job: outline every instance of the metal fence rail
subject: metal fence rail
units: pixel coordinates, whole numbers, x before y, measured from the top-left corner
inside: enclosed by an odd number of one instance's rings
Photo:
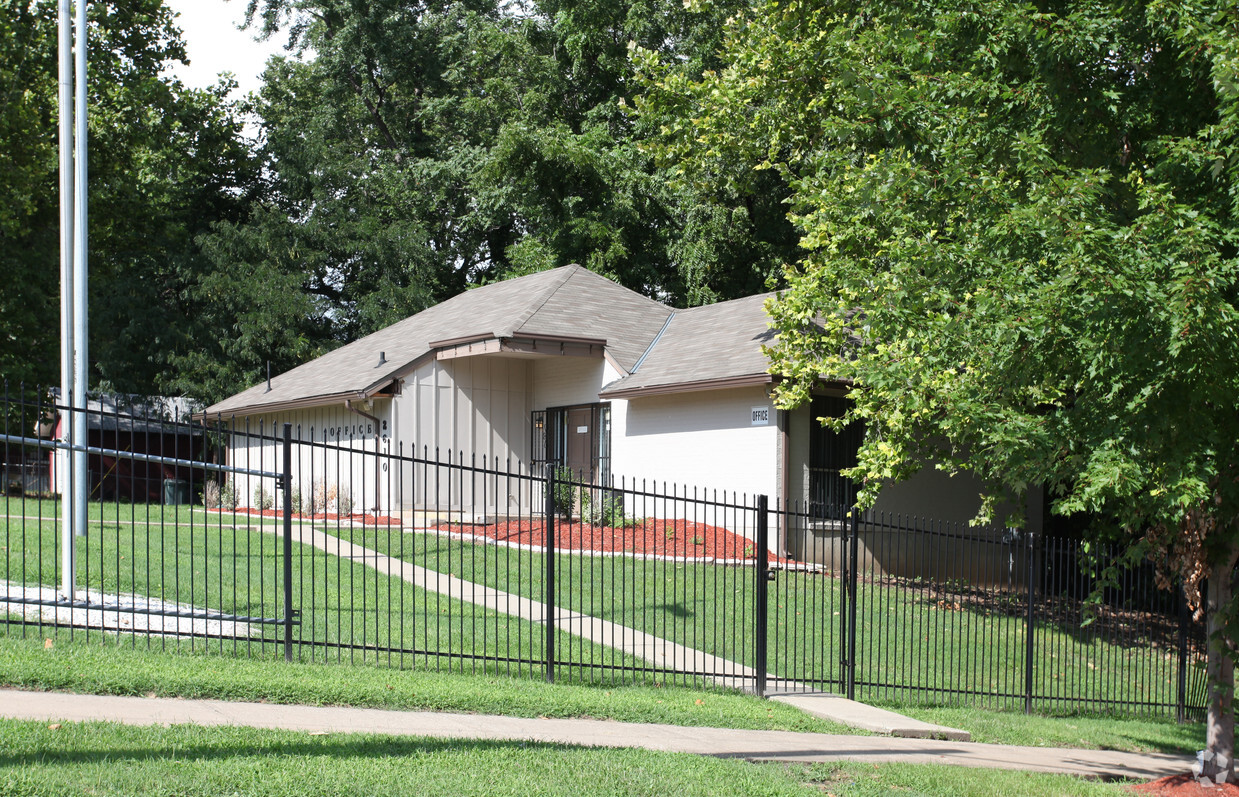
[[[756,691],[827,690],[864,700],[971,704],[1038,711],[1103,710],[1194,716],[1204,704],[1204,635],[1175,593],[1158,591],[1148,565],[1125,566],[1115,550],[1086,557],[1076,542],[915,518],[853,513],[846,507],[772,507],[763,496],[726,494],[653,483],[608,483],[546,463],[537,467],[392,444],[367,427],[315,429],[268,423],[215,426],[113,414],[93,418],[94,427],[129,431],[85,445],[100,472],[130,473],[109,482],[109,499],[91,502],[88,534],[78,540],[78,595],[57,595],[58,502],[33,493],[5,498],[4,623],[20,633],[112,634],[132,644],[188,646],[313,661],[358,662],[606,683],[675,683]],[[35,433],[59,407],[9,398],[0,443],[30,453],[64,446]],[[773,550],[771,529],[781,529],[788,551]]]

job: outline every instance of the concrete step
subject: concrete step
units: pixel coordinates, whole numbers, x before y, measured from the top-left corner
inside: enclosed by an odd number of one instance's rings
[[[836,695],[826,693],[786,691],[767,693],[768,698],[797,708],[809,714],[855,728],[883,735],[906,738],[970,741],[971,737],[969,732],[938,725],[907,717],[892,711],[868,705]]]

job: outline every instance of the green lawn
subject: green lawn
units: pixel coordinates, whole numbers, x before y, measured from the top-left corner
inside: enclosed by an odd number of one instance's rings
[[[950,594],[862,581],[859,588],[857,697],[910,703],[977,702],[984,706],[1023,706],[1026,626],[1022,612],[963,605]],[[752,666],[755,662],[754,571],[750,568],[591,555],[557,556],[557,605],[585,614],[606,619]],[[1037,691],[1040,695],[1068,697],[1105,678],[1111,699],[1132,703],[1129,710],[1140,711],[1143,704],[1173,704],[1176,697],[1175,667],[1166,650],[1091,633],[1069,623],[1037,627]],[[839,689],[842,603],[840,580],[828,575],[782,571],[769,586],[768,670],[779,676]],[[341,529],[337,532],[360,544],[432,569],[538,600],[544,599],[545,556],[540,553],[450,539],[436,534],[402,534],[384,529]],[[1049,709],[1055,703],[1043,699],[1039,707]]]
[[[812,717],[783,704],[723,690],[707,692],[681,687],[573,685],[490,674],[467,674],[397,669],[378,664],[287,663],[276,657],[133,649],[124,639],[56,639],[50,648],[35,634],[0,627],[0,685],[32,689],[120,695],[144,695],[483,713],[515,716],[591,717],[633,722],[833,733],[857,733],[842,726]],[[1192,754],[1203,746],[1202,724],[1179,725],[1165,719],[1109,717],[1041,717],[976,709],[891,707],[911,715],[972,732],[976,740],[1007,744],[1093,748]]]
[[[507,614],[454,600],[382,574],[360,562],[348,561],[308,546],[293,545],[293,606],[300,614],[294,637],[314,644],[296,645],[297,658],[354,662],[376,660],[413,667],[503,671],[538,676],[544,671],[545,629]],[[137,594],[227,614],[264,618],[284,617],[281,541],[247,515],[208,513],[179,508],[92,504],[88,536],[77,539],[77,586],[110,593]],[[31,514],[27,505],[23,520],[10,517],[7,524],[0,578],[12,584],[56,586],[59,572],[59,530],[53,511]],[[260,638],[128,637],[132,645],[256,652],[275,649],[283,631],[279,626],[267,625]],[[627,680],[640,663],[557,631],[556,648],[626,666],[617,680]],[[564,666],[556,675],[570,679],[582,676],[579,671]]]
[[[459,667],[540,676],[545,655],[544,628],[419,589],[364,565],[296,544],[293,559],[294,606],[301,614],[297,638],[315,644],[298,646],[298,658],[339,661],[380,660],[417,667]],[[278,538],[268,532],[277,520],[181,507],[91,503],[92,535],[79,541],[78,586],[156,596],[222,612],[271,618],[283,615]],[[974,703],[993,707],[1022,706],[1025,628],[1023,614],[959,604],[932,592],[861,583],[862,611],[858,617],[857,698],[909,704]],[[556,602],[561,609],[608,620],[751,666],[755,663],[754,573],[751,568],[643,560],[618,556],[558,556]],[[1110,698],[1147,703],[1174,702],[1173,663],[1166,651],[1082,632],[1077,626],[1041,627],[1038,632],[1037,688],[1042,695],[1089,688],[1090,679],[1104,677],[1111,685]],[[768,669],[777,675],[839,691],[842,599],[839,580],[831,576],[783,571],[767,588],[771,610]],[[545,597],[543,554],[384,528],[360,529],[331,524],[325,530],[393,557],[541,602]],[[59,560],[55,501],[5,499],[9,513],[35,519],[8,521],[3,579],[14,583],[56,585]],[[649,672],[649,664],[567,633],[556,632],[556,660],[587,665],[558,668],[557,677],[624,683],[642,680],[698,684],[697,676]],[[253,650],[253,641],[156,640],[145,644]],[[462,658],[444,660],[433,652],[451,653]],[[266,636],[274,640],[280,629],[269,626]],[[1043,700],[1037,708],[1051,710],[1055,705]]]
[[[137,728],[105,723],[44,723],[0,721],[5,750],[0,753],[0,792],[10,795],[316,795],[569,795],[587,797],[610,795],[764,795],[885,795],[891,792],[956,797],[1003,795],[1125,795],[1121,785],[1092,783],[1069,777],[933,766],[837,764],[812,766],[756,764],[682,754],[495,741],[453,741],[358,734],[317,734],[240,728]]]
[[[0,793],[21,795],[98,794],[216,794],[275,795],[336,794],[541,794],[616,795],[714,794],[879,795],[898,793],[951,797],[994,795],[1122,795],[1124,787],[1058,776],[936,766],[840,763],[810,767],[756,764],[632,750],[587,750],[559,745],[433,740],[338,734],[327,735],[232,728],[131,728],[117,725],[0,721]],[[505,677],[398,670],[379,665],[289,664],[279,659],[137,649],[111,639],[94,641],[23,639],[13,629],[0,642],[0,686],[128,695],[151,695],[503,714],[513,716],[594,717],[621,721],[834,733],[845,730],[787,707],[745,695],[670,687],[611,687],[555,684]],[[1074,741],[1077,746],[1190,753],[1202,743],[1201,727],[1116,718],[1091,722],[952,710],[955,725],[988,722],[986,741],[1053,744]]]

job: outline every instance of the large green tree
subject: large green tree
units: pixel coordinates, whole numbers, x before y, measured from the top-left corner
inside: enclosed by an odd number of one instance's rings
[[[233,334],[181,359],[185,387],[212,399],[259,380],[269,360],[276,372],[406,316],[475,284],[576,262],[652,296],[678,303],[727,298],[760,290],[796,241],[780,202],[788,193],[775,174],[760,188],[703,198],[690,192],[640,147],[651,128],[631,113],[634,87],[629,48],[635,42],[688,73],[699,74],[717,49],[724,18],[741,2],[729,2],[707,14],[689,13],[679,0],[550,0],[522,5],[491,0],[431,1],[251,0],[251,18],[271,36],[288,37],[304,57],[273,62],[255,106],[263,130],[262,151],[271,189],[245,222],[221,225],[205,240],[217,266],[203,289],[209,317],[234,321]]]
[[[663,156],[702,183],[718,182],[738,164],[779,174],[793,188],[791,214],[802,236],[802,252],[787,268],[788,289],[769,305],[781,335],[773,354],[783,404],[797,404],[824,376],[852,384],[853,408],[842,423],[863,418],[868,432],[855,472],[868,501],[881,485],[931,463],[981,476],[998,494],[1044,484],[1054,512],[1108,518],[1136,556],[1151,556],[1207,610],[1211,627],[1209,732],[1210,772],[1227,771],[1233,758],[1232,663],[1238,629],[1233,584],[1239,548],[1239,226],[1239,13],[1233,3],[1147,0],[1103,2],[887,0],[865,4],[776,0],[735,18],[728,29],[722,67],[696,80],[646,64],[650,90],[641,107],[664,124]]]
[[[220,334],[202,327],[191,290],[211,266],[193,239],[219,220],[240,219],[257,184],[257,165],[242,142],[239,116],[226,98],[226,85],[208,91],[190,90],[162,73],[169,63],[186,58],[180,36],[161,0],[133,0],[120,5],[93,2],[89,9],[89,242],[92,387],[102,382],[127,392],[156,392],[173,387],[168,362],[198,336]],[[44,386],[57,380],[59,327],[59,229],[57,109],[57,10],[55,0],[0,0],[0,148],[5,160],[0,179],[0,375]]]

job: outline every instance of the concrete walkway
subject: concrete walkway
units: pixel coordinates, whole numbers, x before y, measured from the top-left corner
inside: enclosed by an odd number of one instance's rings
[[[399,578],[422,589],[538,624],[545,624],[547,606],[541,602],[465,580],[401,560],[339,538],[309,524],[295,524],[292,530],[292,540],[347,560],[354,561],[390,577]],[[718,673],[708,678],[723,686],[754,691],[757,672],[752,668],[629,627],[560,607],[556,613],[556,627],[564,632],[619,651],[663,669],[692,673]],[[933,724],[837,696],[811,691],[807,687],[768,675],[770,696],[816,716],[870,732],[910,738],[931,738],[969,741],[968,732]],[[282,528],[265,526],[260,529],[282,535]]]
[[[190,724],[201,726],[244,726],[321,733],[365,733],[457,739],[515,740],[599,747],[628,747],[765,761],[806,763],[845,760],[868,762],[928,763],[1068,774],[1095,778],[1148,780],[1189,771],[1193,759],[1184,756],[1009,746],[935,740],[671,726],[576,719],[532,719],[482,715],[155,698],[121,697],[0,690],[0,717],[51,722],[109,721],[141,726]]]

